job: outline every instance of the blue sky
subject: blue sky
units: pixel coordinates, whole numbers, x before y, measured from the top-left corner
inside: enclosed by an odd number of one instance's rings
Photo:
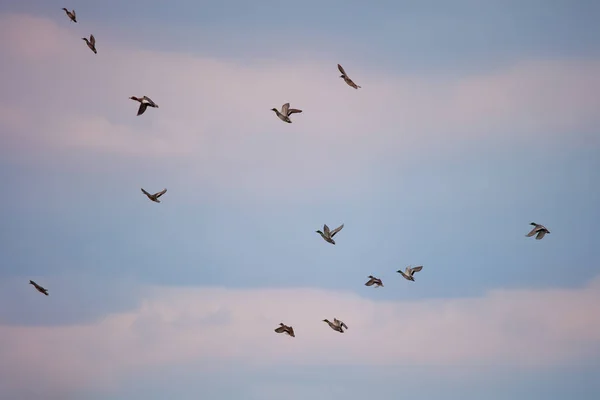
[[[6,93],[0,100],[0,177],[5,191],[0,209],[0,332],[7,340],[0,347],[0,374],[14,373],[0,382],[0,397],[28,399],[43,393],[52,398],[126,399],[195,398],[200,391],[212,399],[273,398],[282,391],[298,398],[343,395],[349,400],[376,393],[383,399],[396,398],[399,390],[413,398],[561,399],[577,390],[579,400],[598,397],[600,388],[593,378],[599,371],[600,323],[594,303],[600,296],[597,241],[600,123],[595,102],[600,85],[599,3],[589,1],[340,2],[169,2],[14,2],[0,1],[1,85]],[[339,312],[351,328],[341,340],[319,323]],[[269,110],[287,102],[305,111],[284,125]],[[146,94],[161,106],[138,117],[129,96]],[[346,224],[332,247],[314,233],[324,225]],[[303,335],[287,341],[271,332],[278,323],[288,321]],[[534,220],[552,231],[541,241],[524,237]],[[408,265],[425,265],[414,282],[405,281],[395,271]],[[356,92],[339,79],[338,61],[362,88]],[[33,348],[46,360],[65,354],[60,367],[34,362]],[[140,187],[152,192],[168,188],[159,205],[142,195]],[[91,54],[79,38],[95,34],[99,54]],[[386,287],[374,290],[363,285],[370,274],[382,278]],[[47,299],[26,284],[31,278],[51,290]],[[40,383],[34,390],[18,383],[23,371]],[[78,342],[97,358],[96,367],[75,350]],[[60,8],[76,9],[79,24],[71,24]],[[146,359],[132,365],[118,357]],[[315,332],[301,323],[315,319]],[[403,373],[414,385],[399,385]],[[410,340],[428,328],[427,338]]]

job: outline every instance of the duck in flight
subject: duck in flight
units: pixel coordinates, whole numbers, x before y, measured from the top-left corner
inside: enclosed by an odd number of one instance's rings
[[[289,103],[285,103],[282,107],[281,112],[275,108],[270,109],[275,112],[277,116],[278,117],[283,121],[288,123],[292,123],[291,119],[289,117],[291,114],[296,113],[301,113],[302,111],[303,110],[289,108],[290,104]]]
[[[419,266],[412,268],[409,266],[407,266],[404,273],[402,270],[398,270],[397,272],[401,274],[405,279],[412,281],[414,281],[414,279],[413,274],[422,270],[423,266]]]
[[[329,319],[324,319],[323,322],[325,322],[334,330],[341,333],[345,333],[344,332],[343,328],[348,329],[347,325],[343,322],[335,318],[333,323],[328,320]]]
[[[529,224],[534,226],[534,227],[526,236],[526,237],[530,237],[537,233],[535,240],[541,240],[546,234],[551,232],[544,226],[539,224],[532,222]]]
[[[338,63],[338,67],[339,71],[343,74],[339,77],[343,78],[346,83],[350,86],[356,89],[361,88],[361,86],[356,85],[348,76],[345,71],[343,67],[339,64]]]
[[[139,102],[140,104],[139,109],[138,107],[137,117],[145,112],[147,107],[159,108],[159,106],[155,103],[148,97],[146,96],[141,97],[143,98],[139,98],[135,96],[130,96],[132,97],[128,98]]]
[[[87,38],[82,38],[82,40],[84,40],[89,48],[96,54],[97,54],[97,51],[95,47],[95,38],[93,34],[92,35],[91,33],[89,41]]]
[[[381,280],[381,279],[375,277],[371,275],[369,275],[370,280],[365,283],[365,286],[370,286],[375,285],[375,288],[382,287],[384,286]]]
[[[150,200],[155,202],[160,203],[159,197],[161,197],[167,190],[166,188],[161,191],[154,194],[151,194],[146,191],[142,188],[141,190]]]
[[[316,231],[317,234],[318,232],[325,241],[334,245],[336,244],[333,238],[344,226],[344,224],[341,225],[335,229],[331,231],[330,231],[329,227],[325,224],[323,228],[323,231],[319,230]]]
[[[61,8],[66,12],[66,14],[70,19],[72,22],[77,23],[75,10],[74,9],[71,11],[67,11],[69,10],[65,8]]]
[[[280,326],[274,330],[277,333],[284,333],[292,337],[295,337],[295,334],[292,326],[288,326],[282,323],[280,323]]]
[[[46,294],[44,295],[49,296],[48,291],[48,290],[39,285],[35,282],[31,280],[30,279],[29,283],[34,286],[36,290],[37,290],[41,293]]]

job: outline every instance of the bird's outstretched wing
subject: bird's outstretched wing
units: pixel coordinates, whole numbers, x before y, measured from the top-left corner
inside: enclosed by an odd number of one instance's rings
[[[148,103],[141,102],[139,107],[138,109],[137,116],[141,115],[142,114],[146,111]]]
[[[346,75],[345,71],[341,65],[339,64],[337,65],[340,72],[344,75]]]
[[[157,198],[161,196],[167,192],[167,189],[166,188],[161,191],[156,193],[155,195]]]
[[[336,233],[337,234],[344,226],[344,224],[341,225],[335,229],[330,233],[331,237],[334,237]]]
[[[277,333],[282,333],[286,331],[286,327],[285,326],[281,326],[277,328],[274,331]]]
[[[537,225],[536,227],[533,228],[526,236],[526,237],[530,237],[534,235],[538,229]]]

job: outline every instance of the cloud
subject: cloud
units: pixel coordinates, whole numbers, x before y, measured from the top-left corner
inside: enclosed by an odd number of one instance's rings
[[[266,60],[243,63],[212,58],[208,55],[194,55],[140,50],[104,41],[101,34],[97,35],[99,53],[95,55],[86,48],[75,25],[25,15],[5,14],[0,17],[3,39],[0,50],[8,55],[2,80],[6,87],[5,101],[0,104],[0,124],[10,128],[3,141],[28,141],[27,153],[47,152],[48,148],[119,153],[131,156],[194,158],[197,167],[189,173],[198,178],[232,182],[239,186],[275,191],[287,180],[305,189],[308,185],[324,188],[340,179],[339,170],[348,176],[369,170],[371,161],[385,156],[406,157],[426,147],[430,150],[447,148],[446,144],[461,140],[466,144],[474,138],[495,135],[515,140],[524,134],[547,136],[564,135],[598,126],[600,119],[593,106],[595,95],[600,89],[600,61],[529,61],[483,75],[451,79],[383,74],[374,66],[344,66],[363,88],[355,92],[339,79],[334,59]],[[288,102],[305,111],[293,118],[294,124],[283,124],[270,109]],[[136,118],[137,104],[127,97],[147,94],[161,106]],[[25,121],[18,115],[37,115]]]
[[[494,290],[482,297],[415,301],[372,301],[349,292],[336,292],[313,289],[283,289],[241,290],[214,288],[145,288],[141,305],[135,311],[112,314],[97,322],[80,325],[49,327],[0,326],[0,356],[0,375],[8,386],[19,385],[19,374],[36,374],[40,379],[70,389],[99,385],[115,385],[128,373],[146,368],[202,361],[208,370],[231,364],[253,366],[300,365],[368,365],[377,366],[410,365],[464,366],[473,365],[516,365],[530,367],[584,363],[600,355],[600,316],[594,310],[600,299],[600,277],[579,289],[515,290]],[[344,320],[350,328],[342,335],[330,330],[321,319],[334,317]],[[276,334],[272,331],[281,322],[294,326],[296,338]]]

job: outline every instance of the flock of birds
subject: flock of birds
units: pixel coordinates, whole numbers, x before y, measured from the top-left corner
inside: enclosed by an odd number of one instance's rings
[[[301,113],[303,110],[290,108],[290,103],[284,103],[280,111],[274,107],[273,110],[278,118],[287,123],[292,123],[290,115],[296,113]],[[315,231],[327,242],[333,245],[337,244],[333,238],[344,228],[343,224],[332,230],[325,224],[322,230]],[[145,95],[140,98],[133,96],[129,98],[140,103],[138,110],[137,115],[141,115],[146,111],[147,107],[158,108],[158,105]],[[529,237],[536,235],[535,239],[540,240],[550,232],[544,225],[531,222],[533,229],[524,236]],[[404,271],[400,270],[397,271],[407,280],[415,282],[414,274],[422,270],[424,266],[420,265],[415,267],[407,266]],[[348,329],[348,326],[342,321],[334,318],[332,322],[327,319],[321,320],[328,324],[331,329],[340,333],[344,333],[344,329]],[[356,90],[362,87],[357,85],[349,77],[342,66],[338,64],[338,68],[345,83]],[[277,333],[284,333],[292,337],[296,337],[292,325],[287,325],[280,323],[278,327],[274,330]],[[141,191],[153,202],[160,203],[159,198],[167,192],[166,188],[156,193],[152,194],[142,188]],[[372,286],[376,288],[384,287],[382,280],[374,276],[369,275],[365,286]],[[96,54],[98,53],[95,46],[96,40],[92,33],[89,39],[82,38],[90,49]],[[63,9],[71,21],[77,23],[75,10],[70,11],[64,7]],[[38,291],[48,296],[49,294],[47,289],[30,280],[30,284],[34,286]]]

